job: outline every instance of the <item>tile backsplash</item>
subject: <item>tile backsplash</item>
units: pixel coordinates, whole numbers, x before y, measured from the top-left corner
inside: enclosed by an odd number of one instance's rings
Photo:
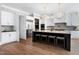
[[[65,23],[56,23],[55,26],[51,26],[51,28],[49,25],[48,29],[59,30],[63,31],[61,30],[65,31],[64,30],[74,31],[78,30],[77,31],[79,30],[79,26],[67,26],[67,24]]]
[[[2,26],[1,29],[1,31],[9,31],[14,30],[14,26]]]

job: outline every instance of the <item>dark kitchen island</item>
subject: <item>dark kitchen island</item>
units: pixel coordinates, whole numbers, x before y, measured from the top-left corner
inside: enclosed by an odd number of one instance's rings
[[[71,49],[71,36],[69,32],[63,31],[49,31],[43,30],[45,31],[33,31],[32,34],[32,41],[35,42],[36,36],[38,34],[40,34],[40,41],[41,39],[41,35],[45,35],[50,36],[51,35],[52,36],[59,37],[63,37],[64,39],[64,44],[62,44],[64,47],[64,49],[70,51]],[[55,40],[57,40],[56,37]],[[48,39],[47,37],[46,39]]]

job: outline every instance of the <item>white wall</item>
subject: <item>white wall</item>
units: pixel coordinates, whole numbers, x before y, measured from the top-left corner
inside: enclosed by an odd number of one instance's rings
[[[20,26],[19,31],[20,33],[19,34],[21,39],[26,39],[26,17],[21,15],[19,17],[19,28]]]
[[[19,15],[18,14],[14,14],[14,20],[15,26],[14,27],[16,31],[16,36],[17,34],[16,38],[17,36],[17,41],[19,41]]]
[[[1,15],[0,17],[0,42],[1,40]],[[1,7],[0,9],[0,16],[1,14]]]

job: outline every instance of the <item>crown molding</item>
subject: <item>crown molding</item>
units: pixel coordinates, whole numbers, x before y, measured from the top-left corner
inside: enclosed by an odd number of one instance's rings
[[[17,12],[24,14],[29,15],[29,13],[18,9],[5,5],[1,5],[2,8],[4,8]]]

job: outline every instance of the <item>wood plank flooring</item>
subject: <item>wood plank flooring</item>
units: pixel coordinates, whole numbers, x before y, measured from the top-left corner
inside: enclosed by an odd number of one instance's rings
[[[78,55],[79,53],[79,40],[77,39],[73,39],[71,42],[71,51],[70,52],[58,47],[54,47],[50,45],[40,43],[32,42],[32,39],[30,38],[26,40],[22,40],[19,42],[15,42],[7,44],[1,45],[0,48],[0,55]]]

